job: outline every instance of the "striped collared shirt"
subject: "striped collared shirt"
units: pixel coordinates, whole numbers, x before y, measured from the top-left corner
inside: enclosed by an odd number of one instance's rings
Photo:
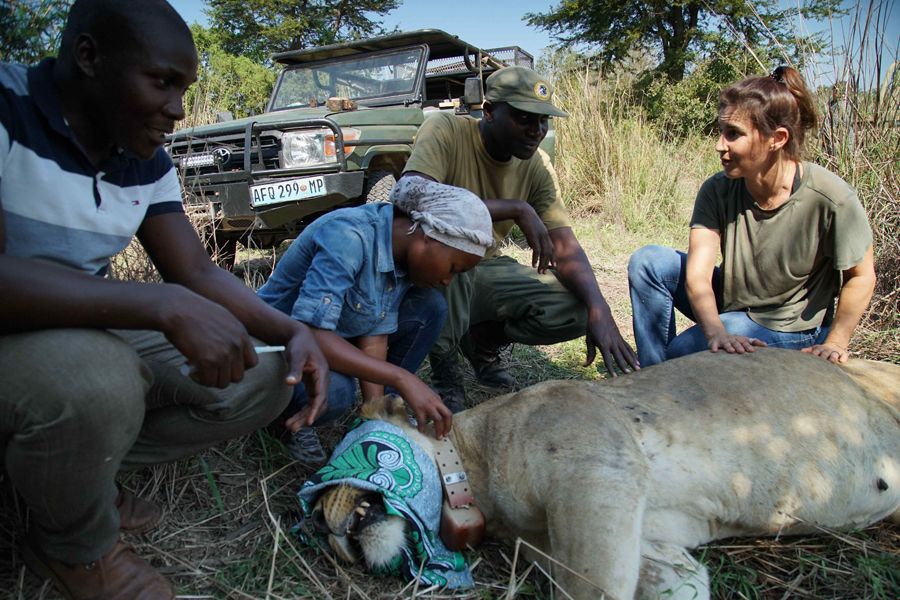
[[[53,59],[46,59],[34,67],[0,63],[0,197],[5,223],[7,255],[46,259],[94,274],[105,275],[109,258],[126,247],[145,218],[164,213],[182,211],[180,188],[176,172],[168,155],[160,148],[151,160],[141,160],[124,152],[96,167],[89,160],[64,118],[52,75]]]

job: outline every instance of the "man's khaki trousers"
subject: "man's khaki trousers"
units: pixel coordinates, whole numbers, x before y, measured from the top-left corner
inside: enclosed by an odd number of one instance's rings
[[[202,386],[178,372],[185,359],[160,333],[145,331],[112,331],[81,329],[61,329],[0,336],[0,457],[13,485],[31,510],[31,538],[49,557],[69,563],[90,563],[110,550],[118,538],[119,516],[114,504],[117,493],[115,478],[118,472],[183,458],[215,443],[263,428],[280,414],[291,396],[291,387],[283,383],[286,367],[281,354],[262,354],[258,366],[246,372],[243,380],[222,390]]]

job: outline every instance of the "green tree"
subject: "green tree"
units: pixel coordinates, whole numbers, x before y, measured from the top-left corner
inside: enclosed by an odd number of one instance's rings
[[[230,111],[234,117],[239,118],[264,112],[276,75],[274,71],[244,56],[235,56],[223,50],[218,33],[194,23],[191,27],[199,58],[198,81],[188,91],[185,97],[185,105],[189,125],[203,124],[213,121],[217,112]]]
[[[723,40],[737,42],[751,50],[773,46],[786,58],[799,62],[804,53],[821,49],[823,37],[819,35],[800,36],[794,27],[798,15],[811,20],[819,20],[833,14],[840,14],[840,0],[809,0],[781,9],[777,0],[677,0],[673,1],[653,0],[564,0],[546,13],[527,13],[524,19],[531,25],[546,30],[563,48],[584,45],[599,48],[598,57],[606,67],[622,61],[634,52],[650,52],[659,58],[656,70],[670,81],[681,81],[690,63],[710,48],[720,46]]]
[[[56,55],[61,34],[69,8],[74,0],[0,0],[0,60],[8,62],[18,62],[26,64],[32,64],[47,56]]]
[[[246,57],[260,63],[267,62],[274,52],[305,48],[384,33],[384,29],[376,18],[397,8],[401,0],[210,0],[208,13],[212,31],[218,35],[223,49],[229,54]]]

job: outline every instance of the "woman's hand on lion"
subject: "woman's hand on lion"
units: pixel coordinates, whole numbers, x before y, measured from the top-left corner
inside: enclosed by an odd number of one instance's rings
[[[418,430],[424,434],[426,424],[429,420],[433,421],[436,439],[440,439],[448,435],[452,425],[452,413],[443,402],[439,395],[415,375],[411,374],[396,386],[399,393],[411,408],[415,416]]]
[[[835,343],[830,343],[826,341],[826,343],[813,346],[801,349],[801,352],[812,354],[830,362],[837,364],[845,363],[849,359],[850,355],[849,350]]]
[[[733,353],[742,354],[746,352],[754,352],[756,347],[764,347],[768,345],[761,340],[744,336],[730,334],[725,330],[707,336],[708,346],[711,352],[716,352],[720,350],[724,350],[729,353]]]

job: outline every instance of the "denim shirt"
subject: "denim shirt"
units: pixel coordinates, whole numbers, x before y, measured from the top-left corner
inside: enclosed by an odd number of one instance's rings
[[[320,217],[307,227],[283,255],[270,278],[258,291],[258,296],[270,305],[295,319],[315,328],[333,331],[344,338],[394,333],[398,328],[398,307],[410,284],[405,273],[395,268],[392,251],[393,206],[387,202],[337,210]]]

